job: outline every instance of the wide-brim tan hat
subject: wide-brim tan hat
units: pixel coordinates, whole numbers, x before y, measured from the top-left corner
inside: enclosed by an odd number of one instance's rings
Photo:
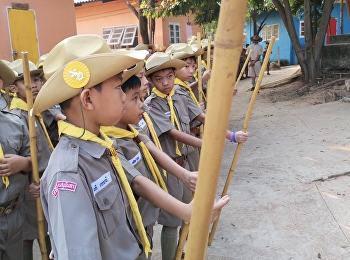
[[[17,59],[9,64],[8,66],[17,74],[16,80],[21,79],[24,77],[23,67],[23,63],[22,59]],[[29,66],[30,75],[39,74],[40,74],[44,71],[42,69],[38,69],[34,63],[28,60]]]
[[[145,62],[143,61],[141,61],[136,64],[128,69],[124,70],[122,76],[122,84],[130,78],[131,76],[136,75],[141,71],[145,64]]]
[[[255,42],[258,41],[256,42],[261,42],[262,40],[263,39],[259,36],[257,35],[255,35],[249,39],[251,39],[251,41]]]
[[[170,68],[174,68],[177,70],[182,68],[186,66],[186,62],[183,61],[178,59],[171,59],[169,54],[161,52],[157,52],[153,54],[152,54],[148,60],[147,60],[145,65],[146,75],[147,76],[157,71],[164,69]]]
[[[10,62],[7,63],[6,61],[2,60],[0,60],[0,78],[3,82],[3,86],[7,87],[7,86],[11,84],[15,81],[17,76],[15,72],[10,68],[9,67],[7,64],[10,64]]]
[[[152,49],[153,52],[155,52],[155,45],[153,44],[141,44],[137,45],[134,49],[135,50],[145,50]]]
[[[202,54],[204,50],[202,48],[198,49],[195,52],[191,47],[191,46],[185,43],[176,43],[178,44],[173,44],[168,47],[165,52],[169,54],[172,60],[173,59],[185,59],[189,57],[195,56],[196,57]]]
[[[208,48],[208,44],[209,46],[208,41],[208,39],[202,39],[201,41],[201,45],[205,52]],[[214,46],[214,41],[211,41],[210,46],[210,48],[213,48]]]
[[[45,54],[41,56],[40,57],[37,62],[36,65],[36,66],[38,69],[42,68],[45,60],[48,54]]]
[[[104,39],[96,35],[78,35],[66,39],[57,44],[47,56],[44,63],[44,71],[47,81],[44,85],[36,98],[33,108],[33,113],[36,114],[73,97],[79,94],[82,88],[91,88],[108,79],[120,73],[124,70],[143,60],[148,53],[147,51],[128,51],[112,52]]]

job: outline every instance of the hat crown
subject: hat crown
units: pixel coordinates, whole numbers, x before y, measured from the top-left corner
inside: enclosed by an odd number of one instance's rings
[[[176,43],[178,44],[173,44],[168,47],[165,52],[172,56],[175,54],[173,53],[182,52],[188,54],[194,54],[194,52],[190,46],[191,45],[189,45],[185,43]]]
[[[13,83],[16,79],[17,73],[16,73],[10,68],[9,67],[10,62],[8,62],[4,60],[0,60],[0,78],[3,82],[3,85],[6,86],[7,86]]]
[[[177,43],[168,47],[165,52],[169,54],[172,60],[173,59],[184,59],[193,56],[197,56],[202,54],[203,53],[203,49],[197,49],[195,52],[191,46],[185,43]]]
[[[43,66],[45,77],[48,79],[60,68],[70,62],[78,58],[93,54],[108,53],[112,53],[112,51],[104,39],[99,36],[95,35],[77,35],[68,38],[62,41],[55,46],[50,52],[47,56],[44,62],[44,68]]]
[[[19,75],[20,75],[24,73],[23,68],[23,63],[22,59],[18,59],[12,62],[8,65],[9,67],[10,68]],[[39,73],[38,69],[34,63],[30,61],[28,61],[29,65],[29,71],[32,72],[37,72]]]
[[[160,52],[156,52],[150,56],[146,62],[145,66],[146,70],[148,70],[152,68],[156,67],[166,62],[171,60],[170,55],[166,53]]]

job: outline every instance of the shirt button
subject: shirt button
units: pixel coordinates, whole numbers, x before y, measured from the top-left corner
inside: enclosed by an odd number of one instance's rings
[[[103,201],[106,206],[109,202],[110,201],[106,198],[104,198]]]
[[[78,146],[74,143],[73,142],[70,146],[73,148],[76,148]]]

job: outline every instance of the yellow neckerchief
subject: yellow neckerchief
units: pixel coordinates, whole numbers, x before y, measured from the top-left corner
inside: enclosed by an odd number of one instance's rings
[[[154,88],[153,87],[152,91],[155,95],[162,98],[166,98],[170,111],[170,115],[171,123],[180,131],[181,131],[181,127],[178,121],[176,114],[175,114],[173,102],[171,97],[175,94],[175,92],[173,88],[170,93],[167,95],[159,91],[158,89]],[[177,155],[180,156],[182,155],[179,149],[177,140],[175,140],[175,150]]]
[[[105,126],[101,127],[101,131],[105,133],[106,135],[111,136],[118,139],[126,138],[130,138],[135,139],[135,140],[141,151],[143,156],[145,159],[152,176],[156,184],[161,187],[161,188],[167,192],[169,192],[168,191],[161,175],[157,166],[148,149],[142,141],[138,138],[137,138],[139,133],[138,132],[135,128],[130,125],[128,125],[131,131],[130,131],[120,128],[112,126],[108,127]]]
[[[4,177],[2,177],[2,181],[7,189],[8,185],[9,187],[10,182],[8,177],[6,176]],[[1,144],[0,145],[0,158],[4,158],[4,154]]]
[[[148,255],[151,251],[149,241],[146,235],[145,229],[144,229],[140,213],[134,196],[125,174],[115,148],[111,139],[109,139],[101,130],[100,132],[102,139],[96,135],[87,130],[77,127],[62,120],[58,120],[58,125],[59,137],[62,133],[82,140],[94,142],[108,149],[110,153],[113,165],[117,173],[122,185],[123,189],[126,193],[137,229],[140,238],[143,245],[146,257],[148,258]],[[83,136],[80,135],[84,132]]]
[[[177,78],[175,78],[174,84],[176,84],[186,89],[194,103],[199,107],[199,105],[198,101],[193,92],[190,86],[183,81]]]
[[[204,66],[207,71],[208,69],[208,67],[205,61],[203,60],[201,60],[202,65]]]
[[[149,130],[150,134],[152,138],[153,143],[155,144],[158,149],[162,151],[162,148],[158,137],[156,133],[152,122],[147,112],[143,112],[143,119],[144,119]],[[166,172],[163,168],[163,174],[166,178]]]
[[[17,97],[14,97],[11,104],[10,109],[11,110],[17,108],[28,112],[28,110],[27,103],[25,102],[21,99]],[[39,112],[37,115],[36,113],[36,117],[38,117],[40,124],[43,130],[49,146],[53,151],[54,149],[54,148],[50,139],[45,125],[41,115]]]

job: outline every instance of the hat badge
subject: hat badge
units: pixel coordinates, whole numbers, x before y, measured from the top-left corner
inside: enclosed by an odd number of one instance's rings
[[[78,88],[76,89],[82,88],[87,85],[90,79],[90,72],[88,68],[84,63],[76,61],[67,64],[65,68],[64,67],[63,76],[64,80],[67,85],[73,88]]]

